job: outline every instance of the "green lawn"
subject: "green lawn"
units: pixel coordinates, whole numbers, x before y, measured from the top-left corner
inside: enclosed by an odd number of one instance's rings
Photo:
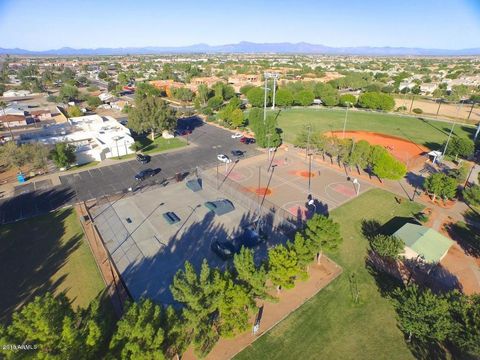
[[[362,219],[375,219],[384,224],[395,218],[408,217],[422,209],[420,205],[405,200],[399,205],[395,200],[393,194],[379,189],[373,189],[354,200],[332,211],[331,217],[341,224],[341,230],[344,241],[338,253],[330,256],[343,267],[344,271],[340,277],[278,325],[237,356],[236,360],[251,359],[404,359],[414,359],[406,344],[403,335],[397,327],[394,310],[389,301],[381,296],[374,279],[365,268],[365,260],[367,241],[362,237],[361,226]],[[358,304],[353,303],[350,289],[349,276],[352,272],[356,274],[360,300]]]
[[[350,110],[348,116],[346,130],[360,130],[376,132],[387,134],[407,139],[416,143],[422,144],[432,149],[437,149],[446,141],[451,128],[450,123],[430,120],[423,120],[418,118],[362,111]],[[344,125],[345,111],[337,109],[289,109],[281,111],[278,120],[279,127],[284,131],[284,139],[288,142],[293,142],[298,134],[306,124],[311,124],[312,130],[322,132],[329,131],[342,130]],[[457,124],[454,130],[455,135],[463,137],[468,137],[473,138],[475,127]]]
[[[74,210],[70,208],[61,210],[45,215],[0,227],[0,277],[2,281],[2,296],[0,296],[0,320],[7,320],[16,308],[36,295],[49,291],[56,293],[65,292],[67,296],[72,302],[73,307],[84,307],[104,289],[104,284],[84,236],[80,223]]]
[[[143,137],[141,141],[144,148],[140,151],[145,154],[150,154],[163,151],[182,147],[187,146],[186,141],[180,138],[176,137],[172,139],[166,139],[160,136],[155,138],[153,142],[149,139]]]
[[[182,147],[187,146],[187,142],[184,139],[176,137],[172,139],[164,139],[163,137],[159,136],[152,142],[150,138],[142,137],[135,140],[140,143],[143,147],[139,151],[144,154],[152,154],[168,150]],[[121,160],[135,157],[135,153],[113,158]]]

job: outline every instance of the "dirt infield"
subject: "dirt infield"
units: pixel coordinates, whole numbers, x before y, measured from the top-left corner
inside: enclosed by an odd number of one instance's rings
[[[429,151],[429,149],[423,146],[402,138],[374,132],[356,131],[345,131],[345,138],[352,138],[356,141],[365,140],[371,144],[384,146],[393,156],[407,164],[408,168],[416,165],[418,159],[423,159],[421,155]],[[325,136],[335,136],[339,138],[343,138],[343,132],[341,131],[325,132]]]

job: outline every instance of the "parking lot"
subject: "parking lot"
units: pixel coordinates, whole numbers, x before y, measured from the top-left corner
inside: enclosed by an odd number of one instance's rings
[[[158,170],[158,174],[142,182],[142,186],[157,183],[161,183],[166,179],[173,177],[177,172],[184,173],[191,172],[197,167],[214,166],[218,162],[217,155],[221,153],[229,155],[231,150],[238,149],[244,152],[246,157],[254,156],[259,153],[253,145],[242,144],[239,140],[231,138],[232,133],[228,131],[202,122],[195,118],[179,119],[179,128],[189,128],[193,131],[188,137],[189,146],[172,152],[153,155],[149,164],[142,165],[134,159],[109,166],[105,166],[67,175],[60,176],[61,186],[55,186],[49,181],[18,185],[15,189],[13,197],[0,200],[0,222],[5,223],[45,213],[70,204],[109,195],[128,192],[129,188],[138,186],[133,176],[143,169],[150,168]]]
[[[197,167],[213,166],[218,162],[217,155],[222,153],[232,157],[230,153],[232,149],[239,149],[248,157],[259,154],[254,145],[244,145],[237,139],[231,139],[232,132],[211,125],[205,124],[194,118],[179,120],[179,128],[192,128],[192,133],[188,135],[188,141],[191,145],[186,148],[163,154],[153,155],[149,164],[141,164],[135,160],[124,162],[114,165],[88,170],[83,172],[59,177],[63,185],[73,187],[79,200],[87,200],[111,194],[119,193],[135,185],[134,175],[143,169],[150,168],[158,170],[158,174],[153,178],[146,180],[146,184],[160,182],[164,179],[171,178],[177,173],[191,172]]]
[[[236,200],[226,196],[208,183],[203,182],[203,189],[195,193],[186,187],[186,180],[138,191],[123,197],[119,200],[92,207],[90,212],[107,248],[129,291],[135,299],[145,296],[166,304],[173,302],[169,287],[175,273],[188,260],[198,269],[205,257],[211,266],[222,268],[227,264],[210,250],[211,243],[217,239],[223,241],[230,239],[238,249],[240,245],[238,237],[244,229],[258,219],[257,207],[249,209]],[[261,213],[263,230],[268,239],[257,247],[258,258],[265,256],[267,247],[286,240],[286,236],[276,228],[280,225],[267,210]],[[216,215],[205,207],[204,202],[227,198],[233,203],[235,210],[221,216]],[[167,212],[174,212],[181,220],[175,224],[169,224],[162,215]]]

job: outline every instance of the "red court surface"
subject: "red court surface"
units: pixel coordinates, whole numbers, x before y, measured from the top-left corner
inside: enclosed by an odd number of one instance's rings
[[[379,145],[383,146],[394,156],[405,163],[409,167],[417,166],[417,162],[422,162],[425,160],[421,155],[430,151],[428,148],[405,139],[380,133],[360,131],[345,131],[345,138],[355,139],[355,141],[364,140],[368,141],[371,145]],[[325,136],[334,136],[338,138],[343,138],[343,132],[341,131],[325,132]]]

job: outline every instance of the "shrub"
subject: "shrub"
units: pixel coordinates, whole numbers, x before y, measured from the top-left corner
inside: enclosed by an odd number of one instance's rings
[[[413,111],[413,113],[418,114],[422,114],[423,112],[423,110],[419,108],[415,108],[411,111]]]

